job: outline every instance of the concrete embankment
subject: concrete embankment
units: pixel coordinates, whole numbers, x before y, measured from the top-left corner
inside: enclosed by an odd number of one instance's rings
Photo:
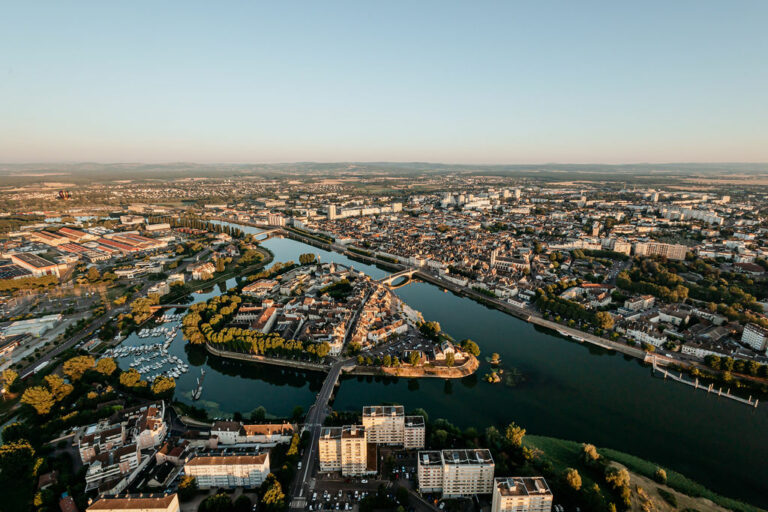
[[[211,354],[220,357],[248,362],[254,362],[279,366],[290,367],[298,369],[305,370],[325,372],[329,371],[330,366],[325,364],[275,358],[252,354],[247,354],[222,350],[214,348],[206,342],[205,346],[207,351]]]
[[[420,367],[402,366],[397,368],[391,367],[357,366],[344,372],[350,374],[357,375],[389,376],[407,378],[426,378],[459,379],[471,375],[476,372],[479,366],[479,361],[473,356],[460,365],[448,368],[443,366],[424,366]]]

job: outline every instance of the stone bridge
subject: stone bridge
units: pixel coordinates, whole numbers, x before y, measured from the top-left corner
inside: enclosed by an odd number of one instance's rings
[[[415,273],[419,270],[415,268],[410,268],[412,269],[407,269],[390,275],[386,277],[379,279],[378,282],[384,284],[391,286],[393,282],[402,277],[412,278]]]

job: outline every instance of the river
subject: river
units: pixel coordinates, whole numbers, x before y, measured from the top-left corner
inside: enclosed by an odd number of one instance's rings
[[[651,376],[651,370],[634,359],[570,340],[426,283],[415,282],[395,290],[409,305],[421,311],[426,320],[437,320],[445,331],[458,340],[471,337],[481,348],[481,366],[476,375],[455,381],[357,377],[344,377],[334,402],[335,410],[360,410],[364,405],[399,402],[408,409],[422,407],[434,418],[444,418],[461,427],[503,426],[513,420],[531,433],[588,442],[634,454],[680,472],[725,495],[741,499],[764,507],[768,506],[768,441],[768,413],[765,404],[756,409]],[[169,351],[190,362],[191,371],[178,379],[176,398],[206,408],[215,415],[229,415],[238,410],[246,415],[261,405],[272,415],[289,415],[297,404],[307,411],[322,383],[322,375],[270,366],[221,361],[184,345],[180,333]],[[307,252],[318,254],[322,262],[333,261],[353,266],[378,279],[388,271],[288,239],[274,237],[263,244],[275,254],[275,262],[298,261],[299,254]],[[481,379],[491,366],[484,360],[494,352],[500,353],[503,368],[517,370],[522,377],[515,385],[489,384]],[[201,365],[207,365],[202,400],[192,403],[190,396]],[[195,301],[204,300],[226,288],[218,287],[207,294],[194,294]],[[256,228],[240,226],[245,232],[258,233]]]

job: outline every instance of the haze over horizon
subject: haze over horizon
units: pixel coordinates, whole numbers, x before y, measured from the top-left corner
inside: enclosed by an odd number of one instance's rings
[[[468,165],[633,164],[768,162],[768,69],[764,58],[768,37],[763,26],[768,10],[766,2],[746,1],[735,5],[712,1],[652,2],[637,5],[595,1],[579,4],[554,1],[525,5],[497,2],[475,5],[435,2],[365,5],[349,2],[261,5],[244,3],[221,6],[173,2],[160,5],[143,2],[122,5],[93,2],[64,5],[53,2],[7,5],[0,26],[0,162],[141,162],[146,163],[437,162]]]

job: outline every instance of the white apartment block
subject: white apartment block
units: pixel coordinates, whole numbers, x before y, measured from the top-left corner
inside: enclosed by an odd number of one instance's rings
[[[341,427],[324,427],[321,431],[318,448],[319,467],[321,472],[341,472],[341,460],[342,456],[341,445]]]
[[[419,488],[421,492],[442,492],[444,497],[452,497],[471,496],[477,494],[491,494],[493,490],[493,484],[495,464],[489,451],[485,449],[463,449],[461,450],[423,451],[418,453],[418,466]]]
[[[255,488],[260,487],[266,478],[270,471],[269,452],[256,455],[209,455],[195,456],[184,465],[186,475],[195,477],[199,487],[203,489],[214,488],[232,488],[236,487]]]
[[[634,250],[636,256],[661,256],[668,259],[679,260],[684,260],[688,250],[687,246],[675,244],[668,244],[652,242],[644,243],[639,242],[635,244]]]
[[[340,472],[344,476],[360,476],[375,473],[375,454],[369,462],[367,432],[363,425],[347,425],[342,427],[323,427],[319,442],[319,463],[321,472]],[[374,469],[368,467],[370,462]]]
[[[403,446],[407,449],[424,448],[425,427],[423,417],[417,416],[405,416],[403,406],[367,406],[363,408],[363,424],[367,433],[368,443]]]
[[[551,512],[553,501],[553,495],[543,477],[506,477],[494,479],[492,506],[491,512]]]
[[[403,445],[405,449],[417,449],[425,447],[425,424],[423,416],[406,416],[405,419]]]
[[[768,329],[751,323],[746,325],[743,331],[741,341],[744,344],[749,346],[758,352],[765,352],[768,345]]]
[[[361,476],[368,473],[368,444],[366,438],[366,429],[362,426],[353,426],[342,426],[341,439],[341,472],[343,476]]]
[[[363,412],[362,421],[367,433],[369,442],[377,444],[398,445],[404,445],[404,439],[405,423],[404,406],[367,406],[363,408]]]

